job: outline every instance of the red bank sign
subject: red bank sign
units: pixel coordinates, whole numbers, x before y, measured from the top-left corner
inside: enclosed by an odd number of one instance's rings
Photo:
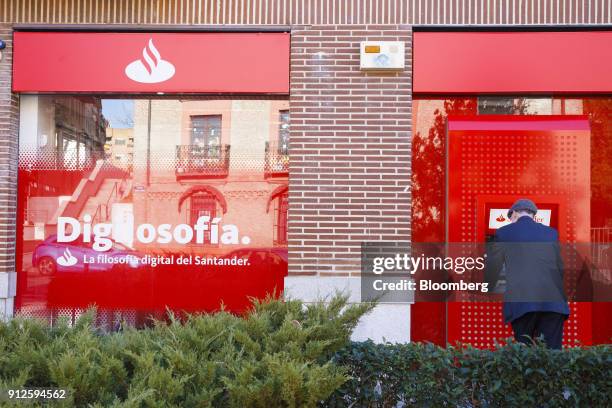
[[[52,92],[199,93],[281,94],[289,94],[289,58],[290,46],[288,33],[150,33],[50,32],[14,32],[13,92]]]
[[[532,92],[547,93],[612,93],[612,31],[587,31],[539,32],[527,31],[523,32],[415,32],[413,40],[413,92],[433,94],[466,93],[502,93],[519,94]]]

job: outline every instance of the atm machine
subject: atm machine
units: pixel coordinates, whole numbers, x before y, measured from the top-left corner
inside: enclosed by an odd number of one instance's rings
[[[512,115],[488,116],[449,117],[447,125],[447,188],[446,237],[448,243],[485,242],[493,237],[495,230],[508,223],[507,210],[516,199],[524,197],[532,199],[539,208],[536,221],[558,229],[561,243],[588,243],[590,233],[590,128],[587,116],[516,116]],[[480,347],[493,347],[494,341],[512,336],[511,328],[503,322],[500,302],[450,302],[447,307],[447,342],[452,344],[458,341]],[[591,303],[570,302],[571,315],[565,325],[564,344],[592,344]]]

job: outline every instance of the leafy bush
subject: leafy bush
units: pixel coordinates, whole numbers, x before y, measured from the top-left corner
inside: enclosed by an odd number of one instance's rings
[[[53,387],[69,389],[69,399],[61,403],[65,406],[192,407],[301,407],[316,406],[348,379],[343,368],[330,362],[331,356],[349,343],[350,334],[360,317],[370,309],[371,305],[348,305],[345,297],[335,297],[327,303],[305,305],[298,301],[282,301],[270,299],[262,302],[255,301],[250,312],[240,317],[225,312],[188,316],[183,322],[172,316],[168,322],[157,322],[150,328],[139,330],[128,328],[116,333],[100,333],[92,325],[93,311],[71,328],[65,323],[51,327],[39,321],[16,319],[0,325],[0,390],[28,387]]]
[[[101,333],[92,324],[94,313],[90,313],[72,328],[64,323],[51,327],[39,321],[16,319],[8,323],[0,323],[0,390],[36,387],[69,389],[69,399],[53,405],[59,406],[124,407],[342,407],[543,407],[612,407],[612,345],[556,351],[510,343],[493,350],[480,350],[469,347],[443,348],[423,343],[399,344],[349,343],[349,337],[358,320],[372,305],[348,305],[345,297],[336,297],[324,304],[305,305],[298,301],[256,300],[250,312],[241,317],[224,312],[189,316],[180,320],[171,315],[168,321],[157,321],[152,327],[140,330],[126,328],[116,333]]]
[[[548,350],[542,344],[532,347],[510,342],[493,350],[481,350],[470,347],[455,347],[443,348],[427,343],[393,344],[375,344],[370,342],[352,344],[337,354],[336,363],[347,367],[352,379],[341,386],[323,406],[330,407],[394,407],[398,406],[441,407],[612,407],[612,346],[608,345],[562,350]]]

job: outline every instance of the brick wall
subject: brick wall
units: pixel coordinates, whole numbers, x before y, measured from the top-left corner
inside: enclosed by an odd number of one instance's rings
[[[291,93],[290,100],[291,122],[291,147],[289,216],[290,275],[341,275],[358,273],[360,266],[360,242],[365,241],[410,241],[410,193],[408,188],[410,180],[411,96],[411,31],[409,26],[329,26],[294,27],[292,31],[291,58]],[[359,43],[364,40],[404,41],[406,45],[406,69],[400,73],[364,73],[359,70]]]
[[[12,33],[10,25],[0,24],[0,39],[4,40],[7,46],[2,52],[3,56],[0,62],[0,319],[12,313],[12,299],[14,295],[16,274],[14,256],[15,250],[17,179],[18,133],[18,96],[11,93],[11,63],[12,45],[11,41]]]

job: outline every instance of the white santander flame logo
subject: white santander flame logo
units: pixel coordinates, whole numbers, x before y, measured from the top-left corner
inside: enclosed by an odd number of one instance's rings
[[[68,248],[66,248],[63,255],[57,258],[56,260],[59,265],[69,267],[67,266],[72,266],[76,264],[77,262],[77,258],[73,256]]]
[[[150,39],[147,45],[142,51],[142,59],[139,59],[132,62],[125,68],[125,74],[131,79],[137,82],[144,83],[157,83],[165,81],[171,78],[175,73],[175,69],[174,65],[167,61],[163,60],[159,52],[154,45],[152,39]]]

